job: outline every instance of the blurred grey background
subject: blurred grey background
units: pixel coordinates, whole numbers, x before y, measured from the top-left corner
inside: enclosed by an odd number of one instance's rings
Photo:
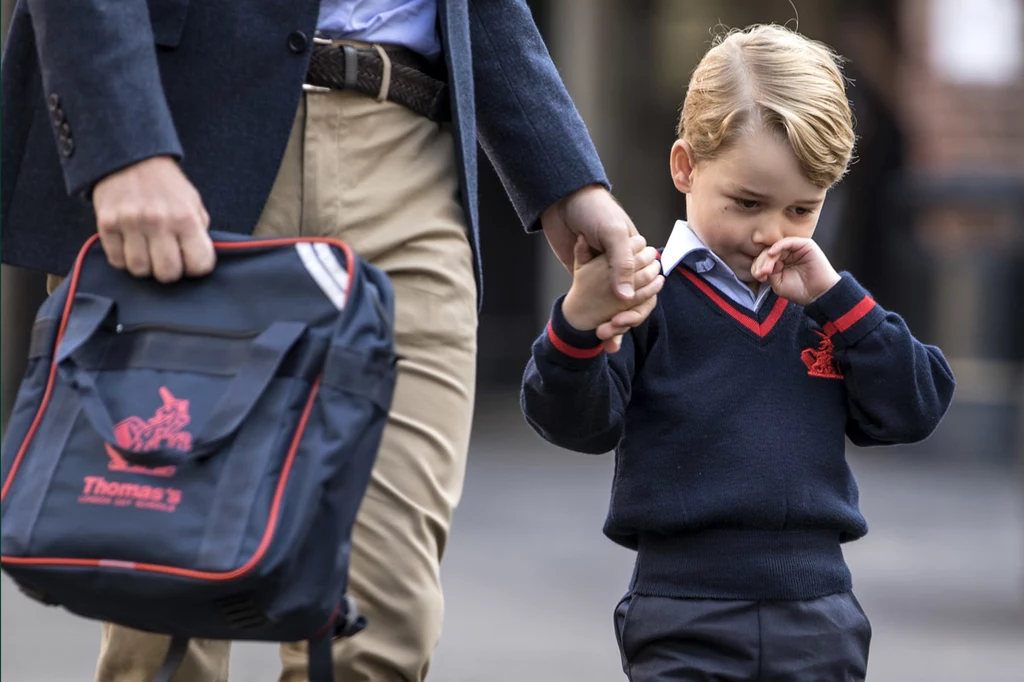
[[[947,418],[934,437],[917,446],[878,450],[849,449],[871,533],[847,548],[856,590],[875,627],[868,679],[878,682],[1019,682],[1024,679],[1024,0],[530,0],[530,6],[601,153],[618,196],[650,243],[660,245],[686,207],[668,179],[668,153],[689,73],[710,43],[712,26],[791,21],[799,11],[799,30],[831,44],[846,57],[859,136],[858,162],[826,203],[817,237],[836,266],[852,270],[884,306],[902,314],[920,339],[941,345],[958,377],[958,394]],[[480,327],[480,393],[466,489],[444,565],[446,627],[431,680],[621,680],[610,612],[627,585],[633,557],[600,535],[611,478],[611,458],[576,455],[546,446],[523,425],[516,401],[519,376],[553,298],[569,281],[542,238],[525,238],[491,168],[481,167],[483,254],[489,285]],[[17,682],[90,681],[98,644],[99,626],[28,601],[3,577],[0,604],[0,678]],[[30,321],[44,293],[43,275],[2,266],[2,404],[4,425],[22,372]],[[276,647],[244,643],[235,648],[232,680],[276,680]],[[4,36],[13,1],[1,0]]]

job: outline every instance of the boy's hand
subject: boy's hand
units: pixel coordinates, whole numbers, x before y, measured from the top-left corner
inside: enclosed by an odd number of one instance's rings
[[[840,281],[840,276],[831,265],[818,245],[812,239],[799,237],[788,237],[780,240],[760,253],[751,266],[751,275],[760,282],[767,281],[777,295],[806,307]]]
[[[660,290],[664,281],[655,249],[647,246],[642,236],[633,236],[629,242],[634,255],[636,267],[634,277],[635,295],[630,299],[622,299],[612,293],[612,278],[615,274],[609,265],[607,253],[594,256],[584,237],[579,236],[574,247],[573,283],[562,304],[562,312],[567,322],[573,327],[582,331],[590,331],[611,320],[620,312],[631,309],[640,302],[653,298]]]

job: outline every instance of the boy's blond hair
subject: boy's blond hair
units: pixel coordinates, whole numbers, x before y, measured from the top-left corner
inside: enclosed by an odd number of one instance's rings
[[[828,46],[778,25],[757,25],[717,37],[714,45],[705,55],[693,73],[678,126],[678,136],[691,146],[694,163],[711,159],[729,147],[740,133],[759,127],[778,135],[792,147],[806,177],[817,186],[829,188],[844,175],[852,155],[855,141],[852,116],[838,57]]]

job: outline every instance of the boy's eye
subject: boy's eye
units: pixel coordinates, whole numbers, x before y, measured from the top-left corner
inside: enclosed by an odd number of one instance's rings
[[[739,207],[746,210],[750,210],[758,208],[760,206],[760,202],[755,200],[739,198],[735,198],[734,201]]]
[[[813,213],[813,210],[805,207],[794,207],[793,212],[798,216],[802,217],[807,216]]]

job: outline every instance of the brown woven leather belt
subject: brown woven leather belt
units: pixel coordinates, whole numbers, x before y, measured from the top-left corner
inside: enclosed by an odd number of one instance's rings
[[[379,97],[385,69],[384,61],[375,49],[358,48],[348,45],[334,45],[315,42],[313,48],[306,81],[308,85],[338,90],[353,90],[375,97]],[[432,75],[433,70],[426,60],[409,50],[389,47],[385,51],[391,63],[390,80],[385,98],[437,122],[445,122],[451,120],[448,88],[446,83]]]

